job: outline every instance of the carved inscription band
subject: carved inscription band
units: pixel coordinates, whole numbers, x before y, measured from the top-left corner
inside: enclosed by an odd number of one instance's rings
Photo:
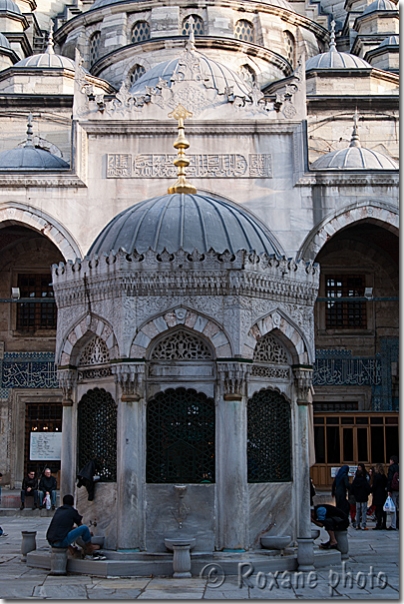
[[[263,177],[272,178],[271,154],[250,154],[246,156],[238,154],[196,154],[187,156],[191,163],[187,169],[187,177],[214,178],[258,178]],[[133,156],[129,154],[107,154],[107,178],[174,178],[176,174],[176,168],[173,164],[176,154],[141,154]]]

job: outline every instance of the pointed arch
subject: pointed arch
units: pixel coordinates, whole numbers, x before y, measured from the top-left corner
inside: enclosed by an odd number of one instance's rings
[[[56,358],[56,363],[60,366],[64,367],[68,365],[72,366],[76,366],[82,350],[94,336],[97,336],[103,341],[107,348],[110,360],[118,358],[119,354],[117,340],[112,327],[109,322],[100,317],[93,315],[86,315],[73,326],[63,340]]]

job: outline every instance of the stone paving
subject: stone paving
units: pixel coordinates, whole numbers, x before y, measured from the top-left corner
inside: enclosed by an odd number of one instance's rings
[[[221,577],[220,573],[189,579],[181,579],[154,577],[122,577],[106,578],[78,575],[70,575],[63,577],[51,576],[48,571],[29,568],[21,560],[21,530],[37,530],[37,547],[46,546],[45,534],[49,523],[49,518],[12,516],[0,517],[0,524],[8,536],[0,538],[0,599],[54,599],[79,600],[83,599],[104,600],[158,600],[229,599],[233,600],[246,599],[358,599],[373,600],[399,599],[399,531],[374,531],[370,529],[366,531],[349,530],[350,559],[340,567],[322,568],[310,573],[252,573],[248,579],[241,580],[236,576]],[[319,539],[325,539],[325,532]]]

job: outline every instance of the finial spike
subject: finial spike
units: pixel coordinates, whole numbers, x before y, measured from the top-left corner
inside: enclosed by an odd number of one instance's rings
[[[53,31],[53,24],[51,24],[49,32],[48,41],[47,45],[46,54],[55,54],[54,50]]]
[[[34,147],[33,138],[33,128],[32,124],[33,118],[32,114],[30,113],[28,117],[27,124],[27,138],[24,147]]]
[[[335,35],[335,27],[336,23],[335,23],[334,19],[332,19],[331,24],[330,40],[329,49],[330,51],[334,51],[336,50]]]
[[[178,155],[174,162],[174,164],[178,170],[177,174],[178,178],[176,183],[171,187],[168,188],[168,193],[183,193],[194,194],[197,192],[196,188],[186,180],[185,169],[190,163],[188,159],[185,155],[185,149],[189,148],[189,144],[184,135],[184,120],[194,115],[180,104],[167,116],[176,119],[178,122],[178,136],[173,146],[178,150]]]
[[[353,147],[361,147],[361,144],[359,139],[358,128],[358,112],[356,107],[355,112],[355,113],[353,117],[354,124],[350,145],[348,146]]]
[[[188,40],[186,46],[187,50],[195,50],[195,46],[194,25],[195,21],[191,14],[191,16],[188,20],[188,21],[190,29],[189,30],[189,35]]]

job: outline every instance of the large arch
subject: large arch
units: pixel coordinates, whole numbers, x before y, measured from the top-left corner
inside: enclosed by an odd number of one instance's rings
[[[371,221],[380,225],[398,235],[399,229],[399,217],[398,208],[384,202],[376,200],[366,200],[346,207],[338,212],[334,212],[326,217],[310,231],[297,254],[297,260],[314,260],[321,249],[330,238],[342,229],[361,221]]]
[[[20,203],[12,202],[8,202],[0,205],[0,223],[7,223],[13,225],[20,224],[36,231],[48,238],[59,250],[66,260],[74,260],[82,255],[79,245],[68,231],[53,218],[44,212]]]

